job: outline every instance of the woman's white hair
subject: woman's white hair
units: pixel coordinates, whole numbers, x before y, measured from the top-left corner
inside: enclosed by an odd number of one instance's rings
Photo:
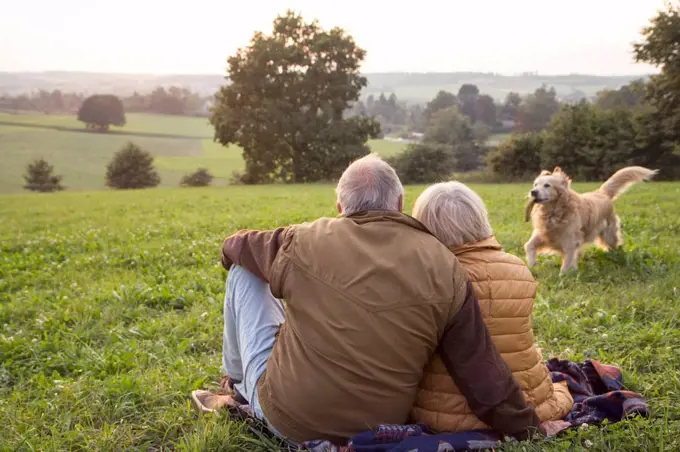
[[[492,235],[492,230],[484,202],[475,192],[460,182],[444,182],[435,184],[425,189],[415,202],[413,210],[413,216],[426,226],[441,242],[450,247],[455,247],[485,239]]]
[[[342,208],[342,214],[346,216],[368,210],[383,210],[400,211],[400,201],[405,191],[394,169],[387,163],[374,154],[370,154],[351,163],[343,173],[336,188],[337,199]]]

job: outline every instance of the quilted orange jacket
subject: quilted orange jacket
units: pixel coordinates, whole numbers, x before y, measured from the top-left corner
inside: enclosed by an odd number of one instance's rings
[[[562,419],[572,408],[573,400],[564,381],[553,385],[550,374],[539,351],[535,344],[531,320],[537,284],[530,271],[520,258],[504,252],[494,236],[481,241],[451,249],[465,269],[476,293],[484,319],[496,347],[511,370],[522,390],[527,403],[534,406],[541,421]],[[457,432],[488,427],[473,414],[463,396],[448,373],[439,355],[435,354],[427,365],[417,393],[417,398],[411,413],[412,421],[425,424],[438,431]]]

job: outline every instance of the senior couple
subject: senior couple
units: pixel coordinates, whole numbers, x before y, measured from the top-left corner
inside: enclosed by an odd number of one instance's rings
[[[521,440],[537,429],[550,436],[552,421],[564,418],[574,404],[565,384],[553,384],[533,336],[530,317],[537,284],[521,259],[503,252],[493,235],[482,199],[465,185],[451,181],[428,187],[416,201],[412,217],[402,213],[404,188],[392,167],[372,154],[350,164],[336,187],[338,216],[267,231],[242,230],[224,240],[221,264],[228,270],[224,311],[223,367],[228,377],[223,386],[235,388],[231,395],[195,391],[192,398],[205,412],[246,400],[255,416],[266,421],[272,432],[295,442],[324,439],[341,444],[354,435],[382,424],[422,423],[437,431],[455,432],[487,427]]]

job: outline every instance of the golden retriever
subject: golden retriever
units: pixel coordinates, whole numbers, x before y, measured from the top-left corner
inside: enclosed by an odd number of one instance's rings
[[[571,179],[557,166],[552,173],[544,169],[535,180],[533,187],[529,194],[529,200],[525,212],[526,221],[531,214],[534,228],[532,236],[525,245],[527,263],[531,268],[536,262],[537,253],[557,253],[562,255],[561,273],[577,267],[583,247],[588,243],[595,242],[602,248],[606,250],[618,248],[622,243],[619,217],[615,214],[613,201],[632,185],[652,178],[658,171],[636,166],[622,168],[613,175],[594,192],[580,194],[571,189]]]

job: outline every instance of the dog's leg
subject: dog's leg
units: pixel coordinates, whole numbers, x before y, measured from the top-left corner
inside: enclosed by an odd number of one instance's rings
[[[620,218],[613,214],[607,221],[607,225],[598,239],[599,245],[606,250],[615,250],[622,245],[621,228]]]
[[[542,245],[542,241],[539,234],[535,230],[531,237],[524,246],[526,257],[528,267],[533,267],[536,263],[537,248]]]
[[[580,255],[581,244],[571,244],[567,247],[563,247],[563,257],[561,269],[561,273],[566,273],[566,272],[577,268]]]

